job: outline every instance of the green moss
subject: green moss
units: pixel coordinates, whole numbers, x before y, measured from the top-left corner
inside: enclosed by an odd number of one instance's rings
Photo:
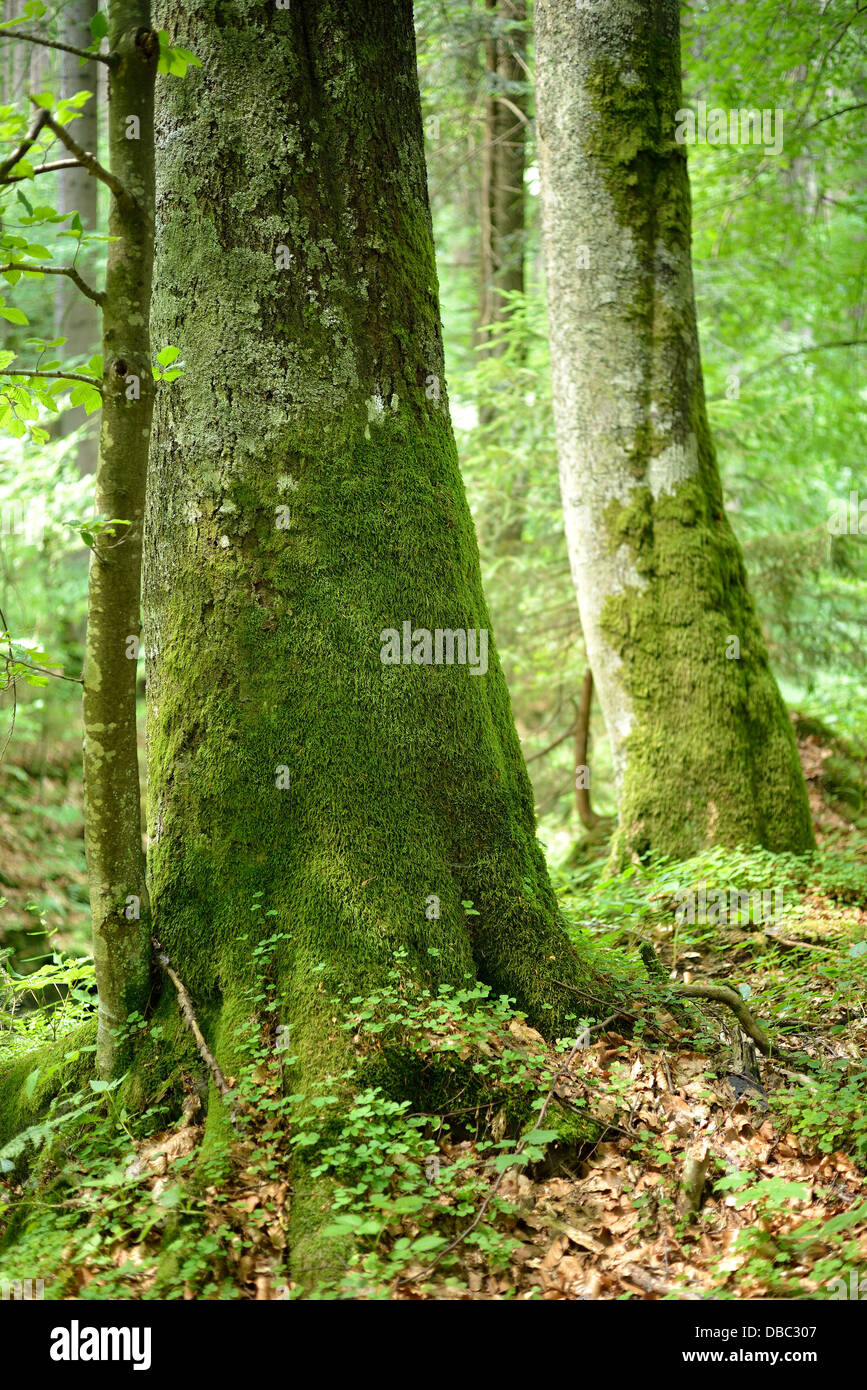
[[[684,858],[712,843],[762,845],[774,850],[804,851],[814,844],[808,801],[791,726],[769,665],[765,643],[748,590],[741,551],[724,511],[721,483],[706,415],[690,268],[690,197],[685,152],[674,140],[675,114],[682,105],[677,8],[671,5],[633,25],[628,34],[603,25],[588,81],[592,110],[581,131],[585,152],[603,181],[634,263],[626,278],[632,298],[617,304],[618,320],[634,325],[632,367],[644,398],[641,421],[618,448],[625,453],[620,500],[611,500],[602,519],[611,549],[620,551],[640,581],[606,598],[601,619],[602,636],[620,660],[619,677],[632,710],[619,814],[609,862],[615,868],[652,850]]]
[[[94,1073],[94,1048],[96,1037],[96,1020],[82,1025],[58,1040],[21,1055],[7,1064],[0,1082],[0,1147],[45,1116],[52,1100],[64,1090],[76,1091],[85,1087]]]
[[[298,1092],[345,1065],[347,1045],[331,1001],[371,991],[403,948],[411,976],[428,987],[479,977],[511,996],[548,1035],[569,1032],[571,1015],[605,1010],[608,987],[568,941],[536,838],[532,795],[493,638],[487,675],[473,676],[466,666],[382,665],[379,633],[392,627],[490,629],[473,528],[448,417],[435,266],[426,185],[411,6],[394,0],[361,12],[334,2],[286,11],[198,2],[159,5],[157,23],[173,31],[178,23],[203,64],[182,83],[161,83],[154,338],[178,345],[187,371],[156,403],[145,574],[145,644],[149,654],[149,884],[158,934],[207,1022],[206,1034],[228,1076],[243,993],[257,975],[256,943],[272,931],[281,935],[272,975],[283,1023],[291,1029]],[[293,1221],[302,1240],[315,1242],[323,1199],[299,1164]],[[226,1117],[212,1096],[206,1142],[216,1150],[228,1136]],[[243,116],[225,97],[243,91]],[[430,377],[439,382],[439,399],[426,396]],[[432,896],[439,900],[439,917],[425,915]],[[292,259],[279,268],[280,244]]]

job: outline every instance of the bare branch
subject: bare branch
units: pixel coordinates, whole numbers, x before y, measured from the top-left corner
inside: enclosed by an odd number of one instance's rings
[[[0,38],[13,38],[73,54],[87,60],[101,62],[108,66],[112,66],[115,61],[111,55],[96,53],[60,42],[24,32],[5,31],[0,33]]]
[[[0,372],[0,376],[17,376],[75,381],[81,382],[91,385],[101,392],[102,386],[100,379],[84,374],[74,372],[52,371],[47,371],[17,368],[11,370],[7,368]]]
[[[756,1044],[761,1052],[767,1056],[771,1054],[772,1044],[764,1030],[754,1017],[738,992],[726,985],[697,983],[685,984],[675,983],[672,987],[679,997],[695,999],[703,999],[726,1004],[735,1014],[743,1030]]]
[[[763,365],[739,378],[739,386],[790,358],[807,355],[817,352],[829,350],[853,347],[862,347],[867,345],[867,339],[857,339],[853,340],[837,340],[818,344],[813,346],[787,351],[776,356]],[[723,395],[708,396],[708,402],[714,402],[724,399]]]
[[[127,198],[127,191],[118,179],[100,164],[94,155],[87,151],[74,140],[66,128],[52,118],[50,114],[45,112],[44,125],[48,127],[84,168],[88,173],[104,182],[118,198]]]
[[[867,102],[861,102],[841,108],[822,116],[805,128],[805,134],[826,121],[855,110],[863,109],[867,104]]]
[[[32,175],[9,176],[1,182],[8,184],[24,181],[39,174],[82,167],[77,159],[54,161],[42,164],[34,168]]]
[[[213,1054],[209,1049],[199,1026],[189,993],[173,968],[170,959],[158,939],[154,935],[152,942],[157,961],[174,986],[178,996],[179,1007],[186,1026],[193,1035],[198,1051],[209,1069],[213,1081],[223,1099],[231,1104],[231,1090]]]
[[[0,273],[13,270],[19,270],[23,273],[30,274],[62,275],[70,278],[83,295],[98,305],[102,305],[105,300],[105,293],[94,289],[83,280],[74,266],[58,267],[18,263],[0,264]]]

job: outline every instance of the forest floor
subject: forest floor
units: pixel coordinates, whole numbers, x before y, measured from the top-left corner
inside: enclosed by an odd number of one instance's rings
[[[841,752],[814,730],[804,729],[799,744],[820,844],[849,865],[791,895],[785,913],[772,923],[684,930],[675,924],[670,874],[612,887],[591,913],[589,890],[566,879],[559,887],[567,919],[605,940],[613,895],[621,891],[618,941],[650,940],[672,981],[729,981],[786,1051],[759,1059],[758,1084],[745,1087],[661,1007],[647,1020],[655,1042],[610,1028],[574,1056],[559,1089],[608,1126],[600,1142],[561,1158],[555,1145],[541,1162],[495,1174],[473,1138],[439,1138],[439,1161],[475,1169],[477,1210],[490,1200],[500,1245],[473,1241],[471,1215],[456,1216],[451,1229],[467,1234],[440,1268],[431,1270],[424,1255],[405,1261],[399,1278],[369,1296],[405,1299],[734,1299],[858,1297],[859,1277],[867,1291],[867,1076],[859,1064],[867,1048],[864,983],[867,924],[860,870],[867,864],[867,837],[827,770]],[[7,765],[0,771],[0,889],[10,899],[2,914],[14,942],[33,917],[60,928],[54,945],[81,944],[83,870],[79,771],[68,749],[34,779]],[[227,1255],[235,1298],[267,1299],[293,1296],[284,1281],[289,1185],[273,1168],[258,1174],[239,1144],[236,1162],[203,1221]],[[141,1198],[161,1201],[202,1139],[201,1115],[193,1098],[182,1122],[139,1143],[134,1168]],[[158,1227],[139,1245],[119,1238],[109,1250],[75,1259],[63,1297],[100,1297],[108,1266],[129,1271],[127,1297],[147,1297]],[[685,1210],[681,1183],[688,1159],[707,1167],[697,1212]],[[390,1225],[385,1240],[412,1245],[427,1230],[411,1211]],[[722,1005],[701,1006],[704,1020],[717,1040],[731,1041],[734,1016]],[[545,1045],[526,1025],[514,1020],[511,1030],[522,1044]],[[431,1191],[430,1202],[446,1216],[453,1197]],[[724,858],[698,866],[705,877],[731,862]],[[199,1297],[192,1284],[175,1296]]]

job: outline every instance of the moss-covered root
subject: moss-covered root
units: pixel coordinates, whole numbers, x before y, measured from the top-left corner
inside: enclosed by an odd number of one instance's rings
[[[72,1094],[86,1087],[95,1072],[94,1052],[96,1037],[96,1020],[82,1025],[56,1042],[43,1045],[21,1055],[6,1065],[0,1078],[0,1147],[43,1119],[55,1097],[66,1091]]]

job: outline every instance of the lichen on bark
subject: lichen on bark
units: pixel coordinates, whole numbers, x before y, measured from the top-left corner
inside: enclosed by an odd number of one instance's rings
[[[489,628],[478,555],[449,421],[410,1],[271,5],[160,4],[160,23],[198,54],[203,65],[183,83],[159,83],[155,333],[180,347],[186,375],[157,403],[146,534],[145,609],[149,712],[149,876],[157,931],[185,984],[207,1014],[209,1042],[230,1075],[237,1019],[258,969],[252,949],[266,929],[278,935],[275,981],[281,1021],[291,1029],[295,1091],[346,1064],[334,1000],[368,991],[385,978],[398,948],[412,977],[432,989],[478,977],[512,997],[549,1036],[568,1034],[576,1015],[604,1009],[608,988],[566,935],[536,837],[532,796],[493,639],[483,678],[458,665],[383,665],[379,641],[383,629]],[[298,1163],[292,1268],[312,1262],[322,1202]],[[220,1127],[214,1094],[209,1125]]]
[[[791,725],[776,685],[748,587],[741,552],[728,520],[705,408],[690,255],[690,202],[685,149],[675,141],[675,114],[682,104],[677,0],[600,0],[588,9],[560,0],[539,0],[537,7],[537,98],[555,410],[566,533],[586,644],[610,740],[619,788],[619,823],[612,845],[612,867],[654,851],[684,858],[711,843],[803,851],[814,844],[808,802]]]

